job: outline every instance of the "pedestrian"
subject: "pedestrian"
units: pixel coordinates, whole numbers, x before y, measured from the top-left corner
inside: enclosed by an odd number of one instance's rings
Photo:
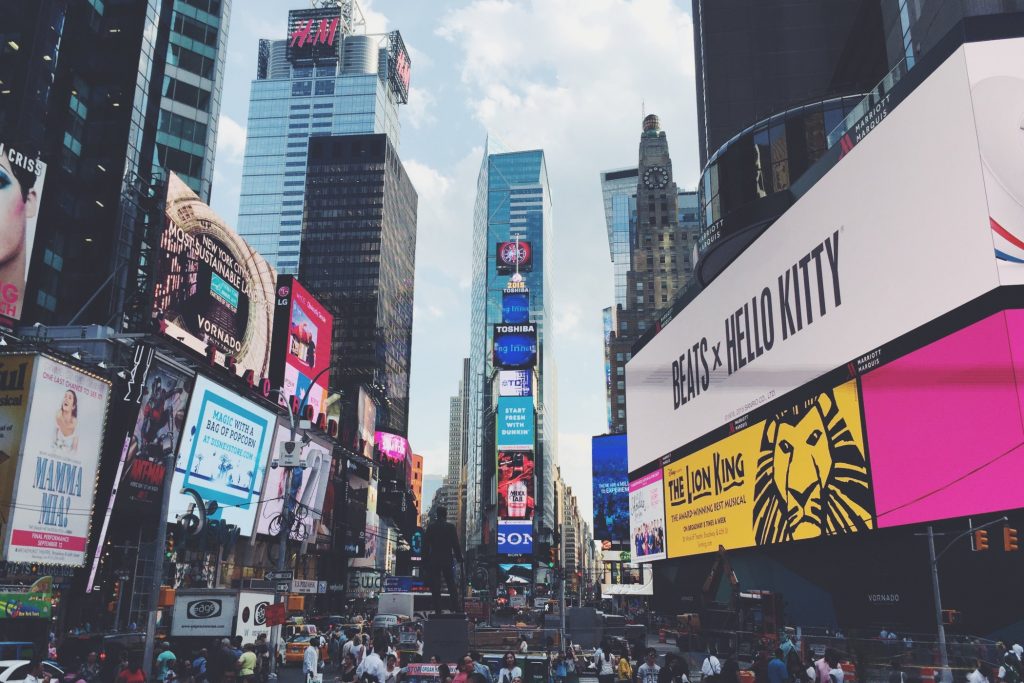
[[[161,643],[161,653],[156,657],[157,675],[159,681],[166,681],[169,673],[173,671],[177,661],[177,657],[171,649],[170,643],[165,641]]]
[[[99,683],[101,669],[98,660],[97,653],[93,651],[88,653],[86,661],[80,669],[79,674],[82,679],[87,683]]]
[[[522,680],[522,669],[517,666],[515,652],[509,651],[503,655],[501,669],[499,670],[497,683],[514,683],[518,680]]]
[[[362,661],[358,666],[356,675],[361,681],[381,683],[386,683],[387,674],[385,662],[381,657],[380,653],[386,653],[387,649],[386,639],[381,635],[376,635],[374,642],[374,648],[372,652],[364,657]]]
[[[269,673],[270,657],[270,649],[267,640],[267,635],[261,632],[257,637],[255,643],[255,651],[258,661],[257,670],[259,680],[266,681]]]
[[[739,674],[740,668],[737,660],[733,655],[728,654],[724,662],[721,666],[721,671],[718,679],[719,683],[740,683]]]
[[[472,651],[470,655],[474,662],[474,670],[485,678],[486,683],[492,683],[492,677],[490,669],[487,665],[483,663],[483,659],[481,653],[478,651]]]
[[[716,655],[716,651],[712,648],[707,653],[704,659],[701,667],[702,679],[702,683],[715,683],[722,672],[722,664]]]
[[[616,668],[616,683],[631,683],[633,676],[633,668],[630,661],[628,646],[625,646],[619,658]]]
[[[304,678],[307,682],[320,680],[320,664],[319,641],[318,637],[314,636],[308,642],[307,647],[304,652],[303,663],[303,670]]]
[[[1003,683],[1021,683],[1021,674],[1020,663],[1012,649],[1005,652],[1001,663],[998,670],[998,679]]]
[[[519,649],[520,654],[526,654],[529,649],[529,642],[527,636],[524,634],[520,636]]]
[[[453,683],[453,677],[450,668],[447,664],[441,663],[438,666],[438,679],[439,683]],[[435,655],[430,659],[437,659]]]
[[[789,683],[789,672],[785,662],[785,655],[782,648],[777,648],[774,653],[774,657],[768,662],[766,677],[768,683]]]
[[[196,683],[194,675],[191,661],[186,658],[179,664],[180,671],[179,671],[176,679],[178,683]]]
[[[51,679],[50,674],[43,668],[41,658],[35,657],[29,663],[29,668],[24,683],[48,683]]]
[[[356,675],[357,666],[354,655],[349,651],[343,658],[340,668],[340,678],[343,683],[354,683]]]
[[[656,662],[657,656],[657,651],[650,647],[645,654],[645,661],[637,668],[637,683],[659,683],[659,676],[661,668]]]
[[[256,670],[258,665],[258,658],[255,649],[255,645],[250,642],[244,645],[242,654],[237,661],[238,679],[245,683],[255,683]]]
[[[385,683],[398,683],[398,677],[400,670],[397,664],[397,657],[394,653],[389,653],[386,658],[385,673]]]
[[[990,683],[991,669],[987,663],[979,662],[975,669],[967,675],[967,683]]]
[[[116,679],[116,683],[146,683],[147,678],[141,666],[140,660],[138,655],[134,653],[128,656],[125,668],[119,672]],[[26,683],[31,683],[31,679],[26,679]]]
[[[664,660],[664,665],[662,666],[658,676],[658,683],[673,683],[674,672],[673,671],[673,667],[677,655],[671,654],[666,654]]]
[[[838,665],[838,654],[833,648],[826,648],[824,655],[812,665],[813,671],[812,683],[831,683],[832,672]],[[809,677],[812,673],[809,667],[808,673]]]
[[[192,669],[194,678],[196,683],[209,683],[208,668],[208,652],[206,648],[199,649],[198,656],[192,661]]]
[[[599,683],[613,683],[615,678],[615,671],[613,667],[610,644],[607,639],[603,639],[594,653],[594,663]]]

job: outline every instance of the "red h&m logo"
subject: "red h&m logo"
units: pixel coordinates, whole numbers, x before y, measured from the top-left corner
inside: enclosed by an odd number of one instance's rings
[[[289,47],[304,47],[308,42],[311,46],[319,44],[332,47],[339,21],[338,17],[331,19],[320,19],[318,28],[314,31],[317,20],[311,19],[301,24],[292,32]]]

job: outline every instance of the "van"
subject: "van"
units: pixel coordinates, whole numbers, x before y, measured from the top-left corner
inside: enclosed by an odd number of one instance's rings
[[[389,614],[400,615],[412,619],[415,613],[414,606],[415,597],[413,593],[383,593],[379,595],[377,613],[380,614]]]

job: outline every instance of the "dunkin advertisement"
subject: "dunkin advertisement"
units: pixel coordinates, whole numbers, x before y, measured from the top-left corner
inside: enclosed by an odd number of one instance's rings
[[[500,449],[498,453],[498,517],[502,519],[515,520],[532,519],[535,506],[534,479],[535,462],[533,449]]]
[[[32,387],[15,482],[14,495],[8,515],[9,523],[4,532],[4,558],[9,561],[78,566],[84,566],[95,488],[95,484],[102,444],[110,385],[104,380],[44,356],[37,356],[34,361]]]
[[[166,205],[166,223],[157,253],[153,317],[161,333],[184,344],[201,354],[208,354],[219,364],[234,365],[239,375],[250,369],[257,380],[268,376],[270,359],[276,271],[190,189],[176,175],[170,174]]]
[[[274,322],[274,342],[271,355],[271,380],[273,385],[283,387],[282,401],[294,395],[300,403],[304,400],[312,407],[314,418],[324,410],[328,393],[329,373],[324,371],[330,364],[333,317],[292,275],[282,275],[277,277],[277,293]],[[314,377],[318,378],[314,386],[311,382]]]
[[[46,165],[38,157],[38,152],[24,146],[0,139],[0,207],[4,207],[0,215],[0,229],[4,235],[0,252],[0,316],[16,319],[21,317],[29,266],[35,237],[38,212],[42,202]]]

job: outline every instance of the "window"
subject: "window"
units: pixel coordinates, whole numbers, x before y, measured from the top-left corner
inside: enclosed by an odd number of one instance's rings
[[[312,81],[296,81],[292,83],[292,90],[291,92],[292,96],[308,96],[312,94]]]
[[[624,376],[624,368],[622,367],[617,367],[616,370],[616,375],[619,376]],[[640,327],[643,327],[642,323]]]
[[[182,14],[175,13],[173,24],[173,31],[193,40],[212,47],[216,47],[217,43],[217,29],[211,26],[206,25]]]
[[[616,354],[616,361],[620,362],[624,360],[624,354],[620,352]]]
[[[332,95],[335,91],[335,80],[317,80],[315,87],[315,95]]]
[[[213,80],[214,74],[214,60],[172,42],[169,46],[168,63],[196,74],[204,78]]]
[[[164,80],[163,95],[169,98],[191,107],[206,111],[209,107],[211,95],[209,91],[182,82],[170,77],[165,76]]]

